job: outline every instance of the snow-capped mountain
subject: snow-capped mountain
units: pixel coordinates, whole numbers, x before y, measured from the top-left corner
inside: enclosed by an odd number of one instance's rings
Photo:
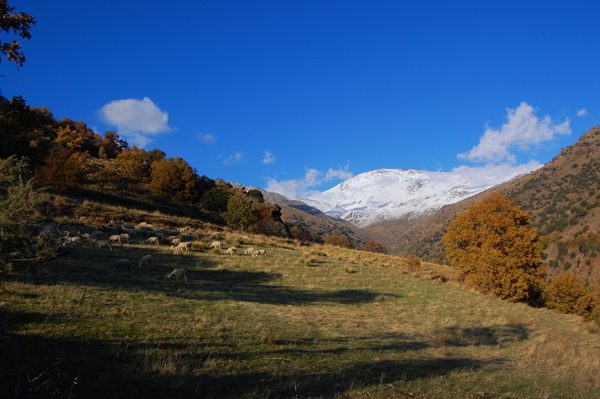
[[[326,191],[312,195],[302,201],[331,216],[339,217],[359,227],[365,227],[384,221],[403,219],[417,219],[431,215],[445,205],[455,203],[485,190],[498,183],[496,179],[483,176],[474,177],[454,172],[433,172],[404,169],[380,169],[360,174]]]

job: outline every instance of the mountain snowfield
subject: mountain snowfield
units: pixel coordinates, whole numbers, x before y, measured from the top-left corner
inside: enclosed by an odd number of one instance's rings
[[[359,227],[367,227],[380,222],[402,219],[419,219],[433,214],[445,205],[455,203],[486,190],[499,183],[496,178],[456,172],[434,172],[405,169],[379,169],[357,175],[326,191],[299,200],[331,216],[339,217]]]

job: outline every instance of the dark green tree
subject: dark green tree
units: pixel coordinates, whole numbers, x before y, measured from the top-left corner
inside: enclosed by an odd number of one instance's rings
[[[256,225],[259,219],[259,210],[254,205],[253,201],[244,194],[238,193],[229,198],[227,206],[227,211],[222,216],[229,226],[233,229],[239,229],[243,231],[252,231],[256,230]]]
[[[207,210],[211,212],[217,212],[221,213],[226,211],[228,202],[232,194],[229,191],[220,189],[216,187],[214,187],[205,192],[201,200],[202,207]]]

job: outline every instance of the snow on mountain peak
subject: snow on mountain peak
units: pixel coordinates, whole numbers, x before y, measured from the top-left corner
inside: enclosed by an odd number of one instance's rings
[[[380,222],[401,219],[417,219],[433,214],[443,206],[454,203],[488,189],[498,182],[487,185],[455,172],[434,172],[405,169],[378,169],[357,175],[324,192],[314,194],[302,201],[314,207],[331,216],[337,216],[359,227],[365,227]]]

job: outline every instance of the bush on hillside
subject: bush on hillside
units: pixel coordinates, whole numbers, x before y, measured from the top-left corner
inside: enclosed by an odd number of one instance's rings
[[[331,235],[326,239],[325,244],[328,245],[336,246],[349,249],[354,249],[354,246],[346,236],[335,235]]]
[[[516,204],[496,192],[480,202],[472,205],[452,222],[443,238],[446,249],[446,258],[449,263],[458,267],[473,285],[482,292],[492,294],[509,301],[522,301],[537,302],[545,285],[545,265],[542,260],[542,246],[535,229],[530,227],[531,216],[519,208]]]
[[[569,272],[563,272],[555,278],[551,282],[546,289],[543,296],[547,307],[561,313],[580,315],[587,319],[591,318],[594,311],[598,304],[598,300],[588,288],[575,276]]]

